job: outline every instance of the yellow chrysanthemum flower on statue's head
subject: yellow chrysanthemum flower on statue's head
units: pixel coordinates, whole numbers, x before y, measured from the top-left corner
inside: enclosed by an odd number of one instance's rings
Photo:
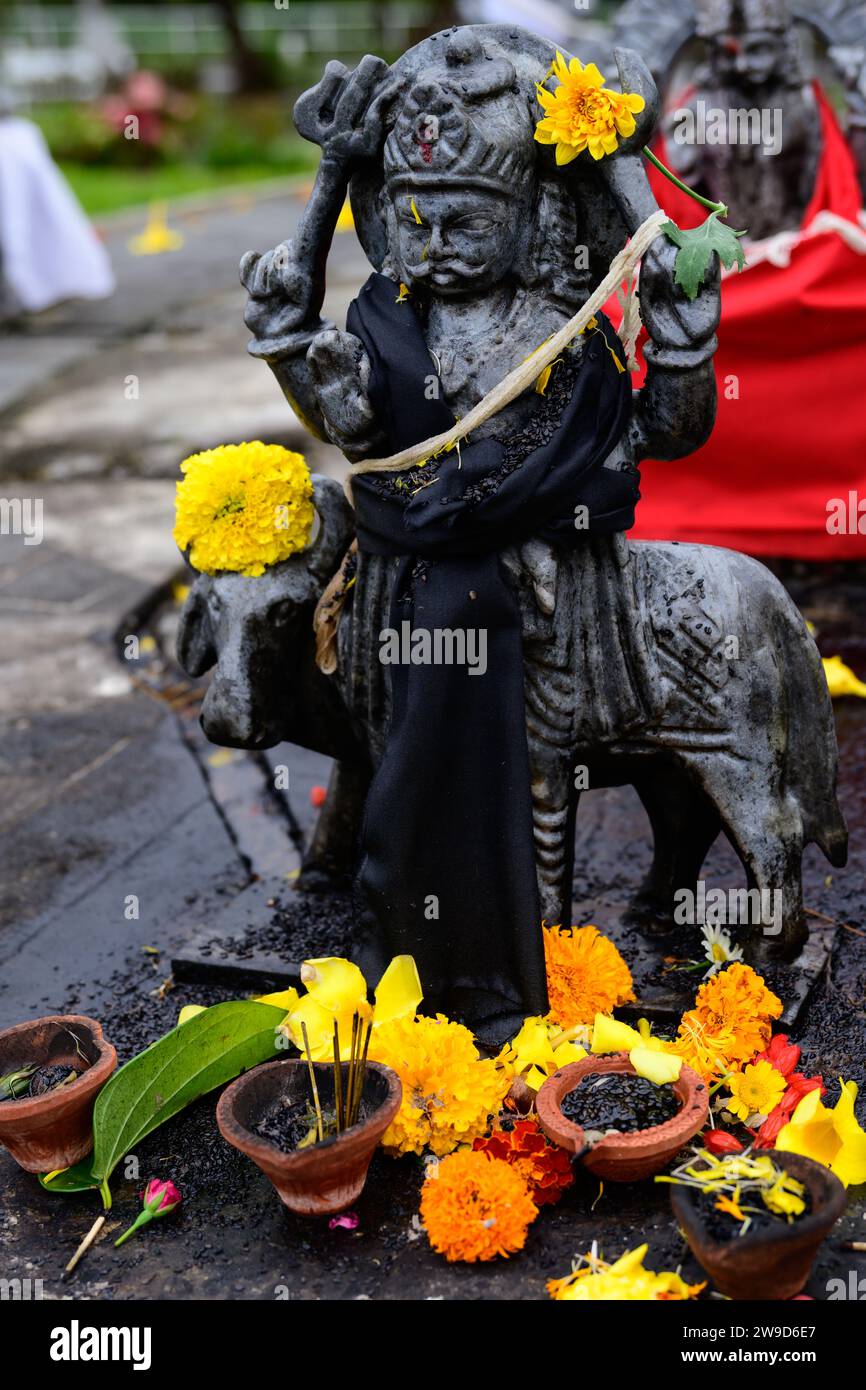
[[[254,577],[301,550],[309,544],[315,516],[311,475],[303,456],[279,446],[255,442],[225,445],[187,457],[180,466],[185,477],[177,484],[174,538],[182,552],[188,550],[191,566],[203,573],[230,571]]]
[[[635,115],[645,108],[645,100],[641,95],[614,92],[604,87],[604,78],[594,63],[583,65],[576,57],[567,62],[558,51],[549,75],[557,78],[558,86],[552,93],[539,83],[537,87],[538,100],[545,113],[536,125],[535,138],[539,143],[555,146],[557,165],[567,165],[587,148],[595,161],[615,152],[620,138],[629,138],[636,130]]]

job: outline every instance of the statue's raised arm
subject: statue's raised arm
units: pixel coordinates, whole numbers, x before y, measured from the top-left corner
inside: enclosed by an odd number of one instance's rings
[[[321,147],[322,155],[312,194],[293,238],[267,253],[248,252],[241,261],[240,278],[249,295],[244,321],[254,336],[248,350],[268,362],[290,404],[307,427],[319,437],[329,436],[352,456],[363,453],[376,436],[373,413],[365,392],[370,369],[360,343],[320,316],[325,293],[327,257],[352,174],[365,161],[375,157],[381,145],[383,105],[388,96],[389,66],[381,59],[367,55],[351,73],[341,62],[329,61],[320,82],[300,97],[293,112],[298,132]]]

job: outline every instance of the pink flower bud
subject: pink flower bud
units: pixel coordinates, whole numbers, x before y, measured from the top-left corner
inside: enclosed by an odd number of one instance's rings
[[[169,1180],[159,1180],[154,1178],[149,1181],[143,1194],[143,1206],[152,1213],[154,1217],[160,1217],[166,1215],[173,1210],[180,1204],[182,1199],[181,1194],[175,1185]]]

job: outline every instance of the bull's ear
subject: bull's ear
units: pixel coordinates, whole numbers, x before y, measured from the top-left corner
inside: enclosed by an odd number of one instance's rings
[[[176,640],[177,658],[184,671],[193,678],[201,676],[215,664],[217,657],[207,600],[209,581],[208,576],[199,576],[195,581],[181,611]]]
[[[310,568],[321,583],[325,584],[333,577],[354,537],[355,530],[354,513],[347,500],[340,484],[334,479],[323,475],[313,474],[314,502],[319,521],[318,532],[307,553]]]

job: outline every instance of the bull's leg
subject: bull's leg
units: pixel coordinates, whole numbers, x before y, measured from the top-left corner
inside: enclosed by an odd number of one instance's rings
[[[571,923],[571,891],[574,855],[574,822],[576,799],[572,792],[572,760],[562,750],[531,736],[529,740],[534,848],[542,918],[550,924]]]
[[[319,813],[310,842],[305,853],[296,886],[300,891],[325,893],[347,885],[354,875],[362,816],[370,779],[369,769],[360,761],[335,761],[332,767],[326,799]]]
[[[694,892],[706,855],[720,832],[721,824],[716,807],[682,775],[667,770],[634,784],[647,813],[653,833],[654,847],[653,861],[641,887],[628,906],[627,919],[645,931],[653,933],[669,931],[674,923],[674,894],[678,889],[687,888]]]
[[[733,926],[749,960],[756,962],[795,958],[808,936],[803,913],[802,886],[803,829],[800,814],[793,802],[776,793],[769,776],[762,781],[761,767],[734,769],[728,761],[724,767],[716,763],[711,774],[718,786],[720,808],[726,833],[746,870],[748,897]]]

